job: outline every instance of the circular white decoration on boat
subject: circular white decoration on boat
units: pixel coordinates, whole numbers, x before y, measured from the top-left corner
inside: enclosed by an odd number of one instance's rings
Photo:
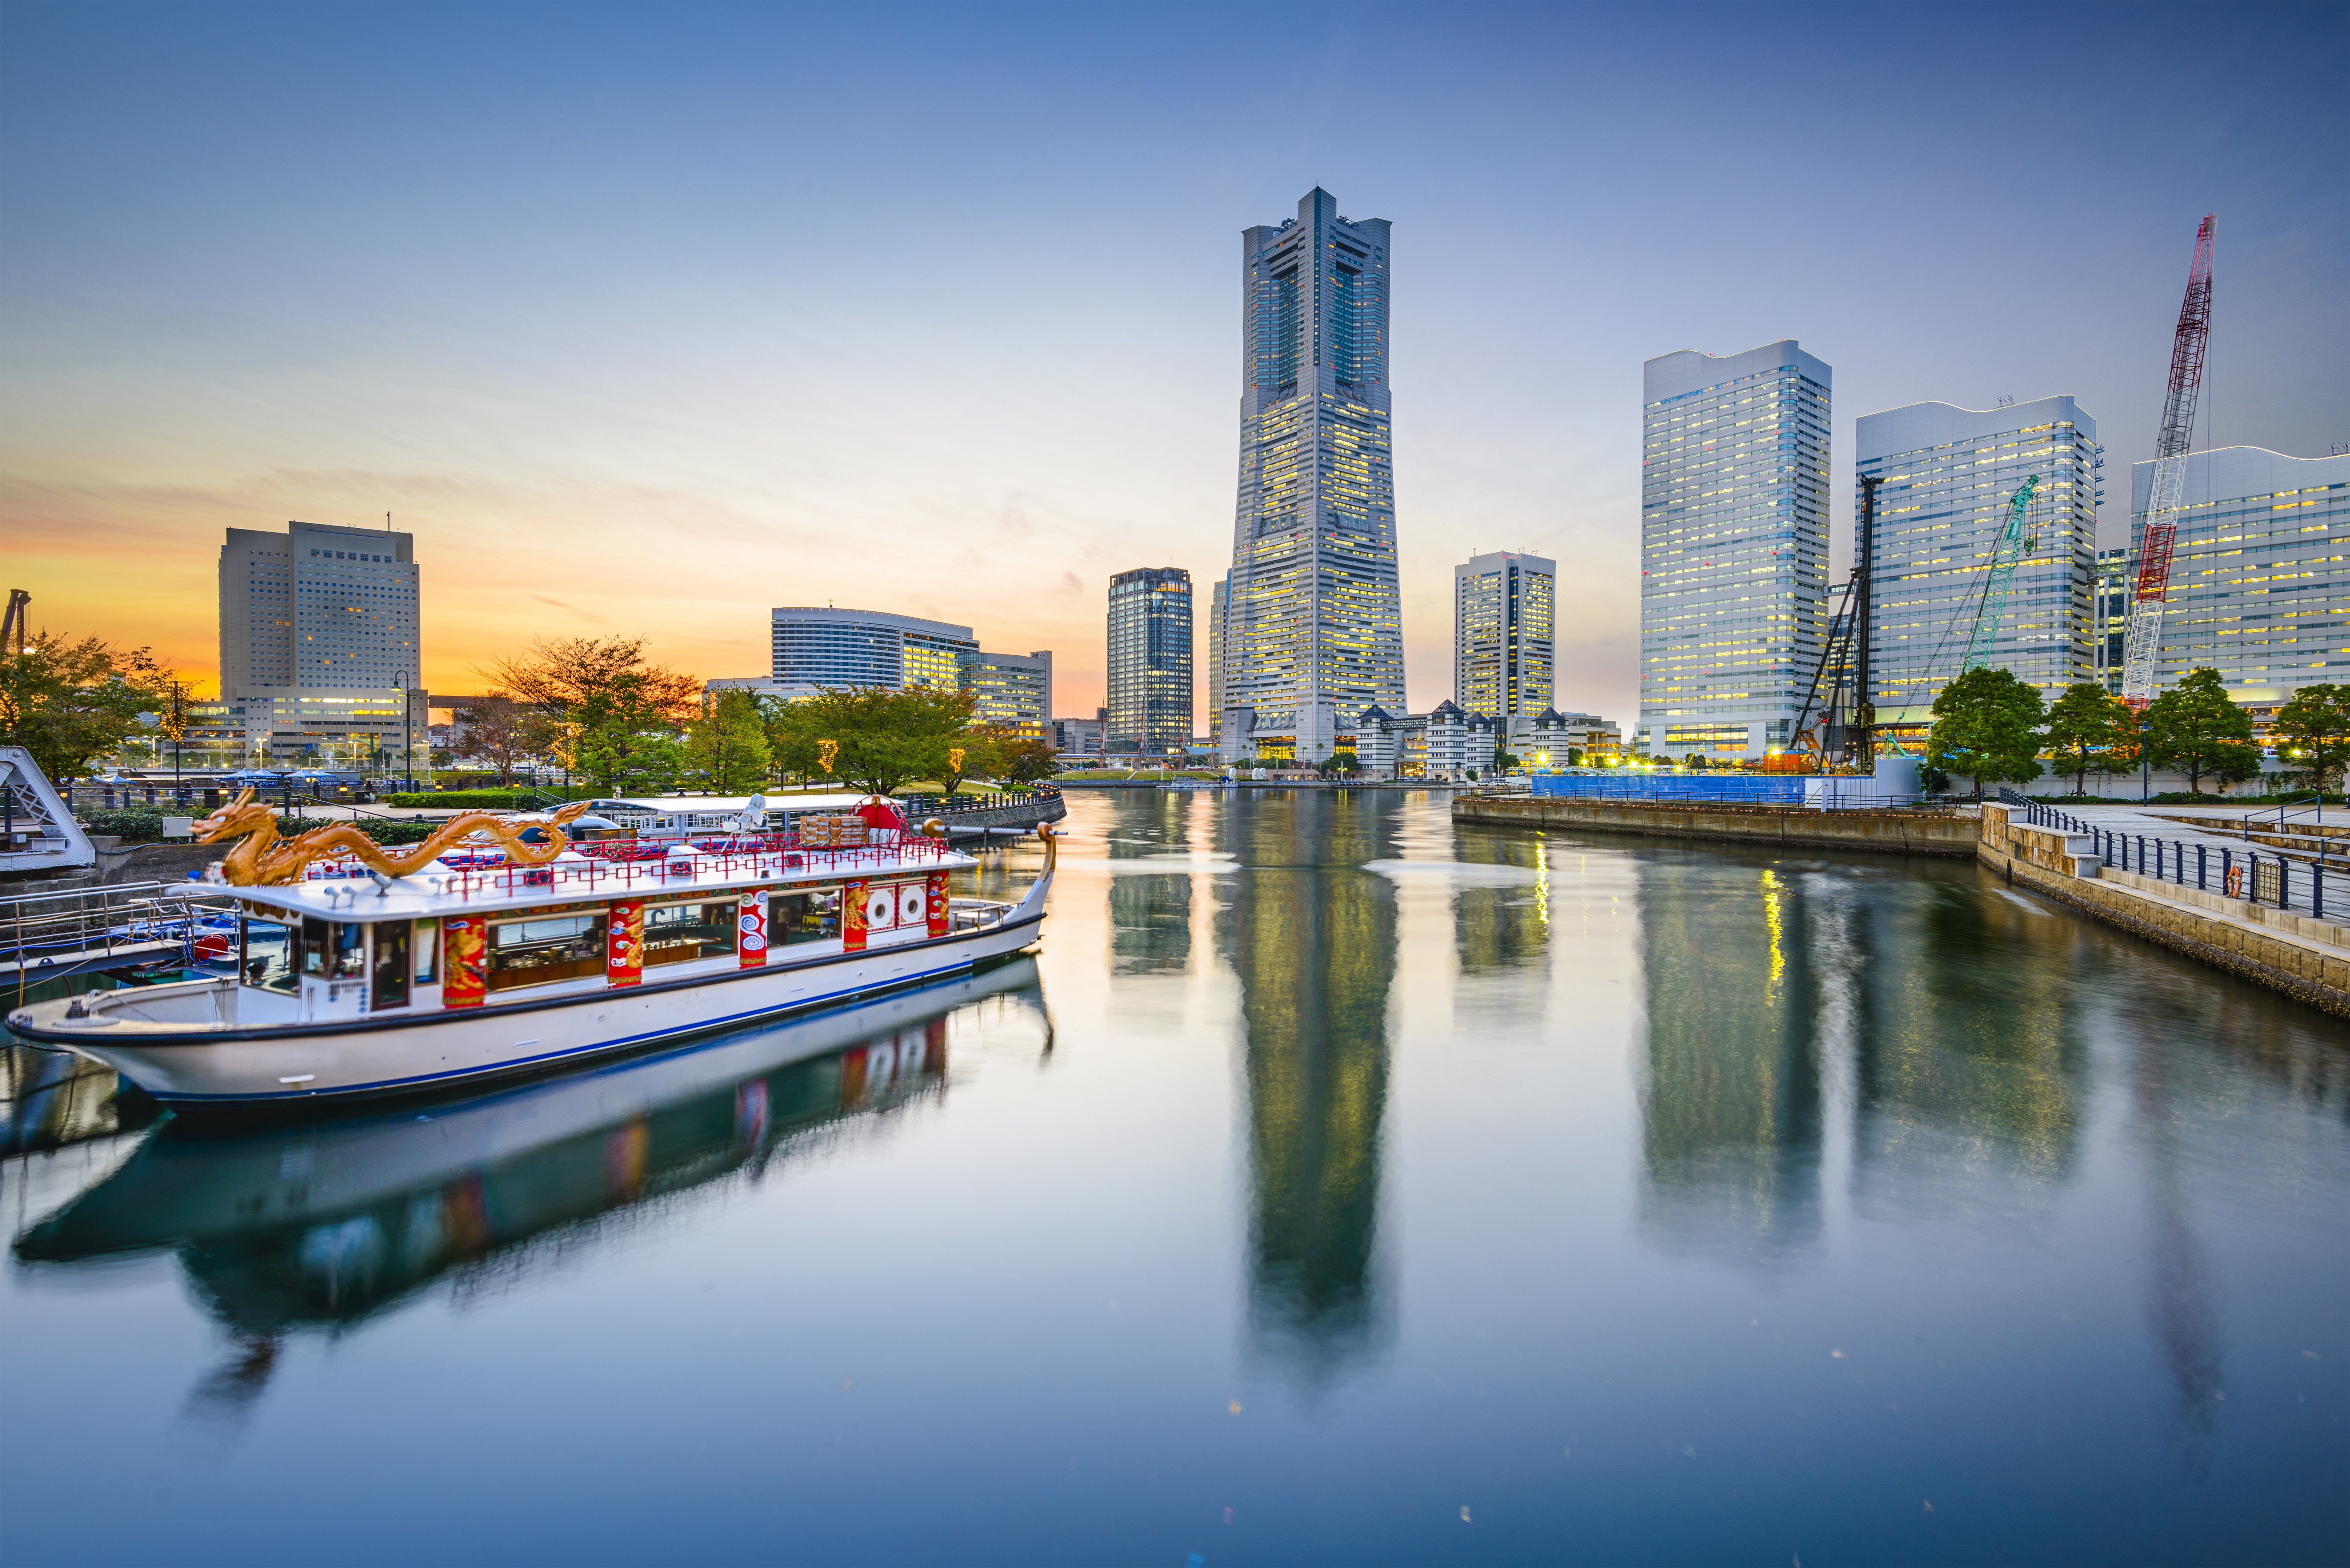
[[[898,893],[898,923],[907,925],[924,923],[927,919],[927,899],[925,887],[920,884],[905,884],[900,887]]]
[[[897,899],[889,888],[874,888],[868,891],[864,899],[865,919],[868,929],[887,929],[896,924]]]

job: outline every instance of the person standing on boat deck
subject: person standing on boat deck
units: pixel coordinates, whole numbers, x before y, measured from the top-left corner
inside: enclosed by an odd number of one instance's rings
[[[904,819],[887,798],[876,794],[860,806],[855,814],[866,826],[869,843],[896,843],[905,826]]]

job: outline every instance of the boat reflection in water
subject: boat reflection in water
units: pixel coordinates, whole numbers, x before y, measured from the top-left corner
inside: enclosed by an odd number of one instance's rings
[[[951,1013],[990,999],[1043,1015],[1034,961],[1024,958],[976,976],[805,1021],[732,1032],[684,1049],[480,1098],[371,1116],[230,1132],[170,1120],[115,1172],[16,1243],[23,1264],[50,1268],[170,1249],[240,1350],[198,1395],[235,1403],[259,1391],[281,1335],[304,1327],[340,1329],[419,1296],[440,1277],[493,1267],[504,1278],[530,1265],[536,1240],[561,1226],[576,1246],[580,1226],[611,1211],[772,1167],[827,1125],[941,1092]]]

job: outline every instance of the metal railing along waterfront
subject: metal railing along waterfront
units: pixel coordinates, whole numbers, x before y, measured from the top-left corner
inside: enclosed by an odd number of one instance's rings
[[[95,970],[172,961],[192,964],[202,921],[206,914],[224,914],[234,908],[231,890],[213,884],[135,883],[26,895],[0,901],[0,973],[21,983]]]
[[[513,866],[495,850],[471,857],[453,853],[441,861],[447,870],[415,873],[432,891],[462,898],[539,892],[550,898],[587,896],[637,890],[687,889],[712,873],[722,879],[788,874],[902,870],[936,863],[950,850],[945,841],[910,834],[894,842],[837,846],[803,846],[793,834],[702,838],[691,843],[691,853],[678,855],[671,846],[624,839],[601,840],[572,846],[577,855],[543,866]],[[369,880],[373,874],[357,863],[329,867],[313,879]]]
[[[2234,849],[2230,846],[2105,828],[2002,787],[2000,802],[2020,815],[2027,826],[2053,828],[2074,836],[2090,836],[2102,864],[2154,879],[2287,911],[2298,909],[2318,919],[2325,919],[2328,868],[2324,863],[2303,861],[2282,854]]]

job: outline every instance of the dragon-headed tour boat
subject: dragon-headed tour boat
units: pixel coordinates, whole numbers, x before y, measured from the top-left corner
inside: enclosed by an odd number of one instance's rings
[[[979,863],[952,850],[936,820],[910,832],[891,805],[877,798],[853,815],[800,816],[785,834],[766,832],[763,811],[718,838],[648,846],[624,837],[573,845],[564,828],[588,809],[583,802],[546,814],[462,814],[417,846],[387,849],[348,823],[280,839],[275,813],[248,791],[193,826],[200,841],[232,845],[212,876],[237,888],[234,974],[31,1003],[7,1016],[16,1035],[94,1058],[169,1105],[193,1106],[361,1097],[430,1090],[552,1068],[755,1019],[845,1004],[875,994],[956,977],[1024,950],[1038,940],[1057,847],[1044,826],[1045,868],[1015,904],[950,895],[950,874]]]

